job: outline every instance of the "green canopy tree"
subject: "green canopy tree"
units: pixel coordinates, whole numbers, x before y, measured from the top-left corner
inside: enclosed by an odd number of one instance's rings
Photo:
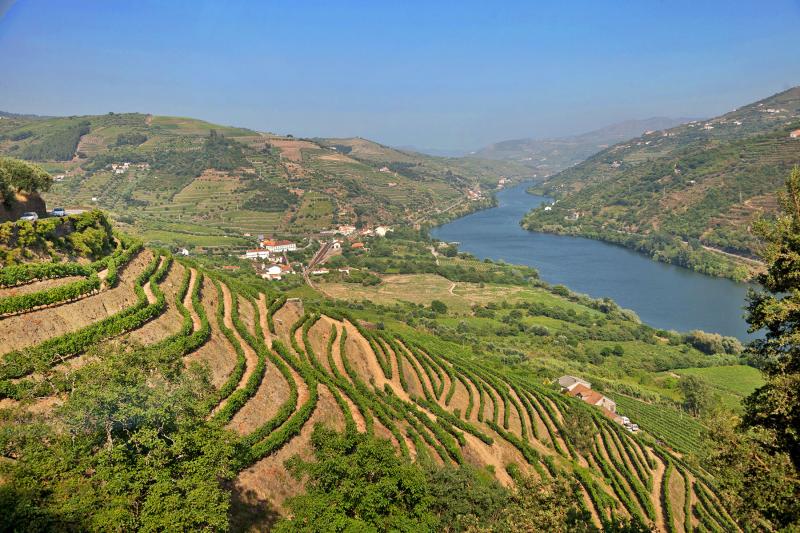
[[[37,165],[24,161],[16,159],[0,157],[0,199],[4,204],[8,204],[13,198],[12,194],[14,191],[29,193],[49,190],[52,183],[52,179],[49,173]]]
[[[765,243],[763,255],[768,269],[757,278],[764,290],[749,294],[748,319],[751,332],[764,330],[764,337],[751,343],[747,351],[748,356],[764,374],[766,383],[745,400],[744,427],[765,429],[771,438],[764,444],[776,453],[787,453],[796,470],[800,468],[800,168],[795,167],[786,183],[786,191],[779,194],[781,213],[774,222],[761,221],[754,227]]]
[[[763,255],[768,269],[757,278],[764,290],[749,294],[748,317],[751,332],[764,331],[764,336],[749,345],[745,353],[750,362],[762,370],[766,383],[744,400],[744,416],[739,424],[723,417],[711,421],[711,428],[708,433],[709,445],[702,463],[713,473],[726,503],[745,530],[772,531],[796,531],[800,529],[800,361],[800,169],[795,168],[786,182],[786,192],[779,194],[781,213],[774,221],[760,220],[754,228],[765,244]]]

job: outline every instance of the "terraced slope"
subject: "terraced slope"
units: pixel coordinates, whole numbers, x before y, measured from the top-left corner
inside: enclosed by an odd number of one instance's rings
[[[357,319],[328,302],[291,300],[280,294],[267,293],[153,250],[137,251],[120,273],[118,287],[133,295],[104,316],[81,327],[41,334],[36,343],[0,355],[0,394],[4,405],[17,403],[29,409],[47,410],[60,401],[71,374],[86,358],[96,357],[93,347],[106,342],[142,343],[156,348],[163,360],[206,365],[216,391],[206,402],[207,417],[232,431],[237,441],[234,520],[238,512],[253,505],[280,511],[284,500],[304,488],[286,469],[285,460],[298,454],[309,457],[312,426],[320,422],[341,430],[368,433],[389,439],[400,454],[411,460],[426,458],[438,464],[470,464],[491,468],[501,484],[513,484],[508,468],[511,463],[532,474],[547,479],[565,472],[579,481],[584,504],[597,526],[613,517],[633,517],[662,531],[737,530],[716,496],[712,480],[672,450],[629,433],[596,410],[541,383],[526,380],[448,347],[447,343],[409,329],[378,329]],[[54,308],[71,307],[72,315],[87,316],[94,298],[109,298],[113,288]],[[569,421],[582,414],[591,424],[576,434]],[[29,320],[45,320],[52,308],[26,312]],[[15,337],[8,328],[2,332],[3,341]],[[1,327],[14,316],[0,319]]]

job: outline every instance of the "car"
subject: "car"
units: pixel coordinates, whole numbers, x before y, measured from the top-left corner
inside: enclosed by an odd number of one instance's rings
[[[22,216],[21,216],[19,220],[31,221],[35,221],[39,218],[36,212],[24,212]]]
[[[57,207],[52,210],[51,215],[57,217],[61,217],[66,216],[66,212],[64,208],[58,207]]]

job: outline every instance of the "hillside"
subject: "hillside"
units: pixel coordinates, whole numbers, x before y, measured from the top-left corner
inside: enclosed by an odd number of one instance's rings
[[[800,86],[706,121],[696,121],[671,129],[653,132],[616,145],[551,178],[536,190],[559,199],[556,205],[530,213],[524,224],[530,229],[588,236],[616,242],[645,252],[656,258],[711,274],[743,279],[759,265],[750,260],[757,255],[757,243],[750,230],[754,218],[773,214],[777,206],[775,194],[794,165],[800,164],[800,139],[789,135],[800,127]]]
[[[518,162],[530,168],[542,176],[550,176],[583,161],[593,155],[613,145],[640,135],[648,131],[663,130],[692,120],[682,118],[676,119],[665,117],[654,117],[649,119],[625,121],[578,135],[546,139],[515,139],[496,143],[471,153],[471,157],[494,160]]]
[[[346,248],[329,265],[353,269],[349,275],[334,269],[310,287],[298,279],[266,283],[242,260],[232,272],[220,260],[189,261],[125,238],[94,263],[36,263],[3,272],[0,303],[15,297],[16,307],[0,318],[0,446],[14,473],[43,492],[21,488],[16,501],[46,506],[59,523],[97,529],[107,517],[124,513],[131,525],[154,527],[160,515],[181,516],[187,529],[264,528],[286,512],[287,498],[302,493],[304,484],[291,475],[286,459],[311,456],[313,425],[387,439],[406,463],[434,469],[467,465],[486,471],[503,486],[512,487],[521,474],[543,482],[568,479],[575,495],[569,502],[597,528],[615,518],[649,524],[658,531],[739,530],[720,501],[712,477],[690,458],[700,450],[701,423],[678,412],[671,369],[700,367],[725,392],[735,355],[700,353],[687,338],[653,330],[608,300],[592,300],[540,282],[532,269],[477,261],[463,254],[430,255],[431,242],[398,231],[391,239],[371,239],[367,250]],[[620,412],[635,419],[646,431],[632,434],[603,412],[559,391],[553,379],[564,373],[580,374],[618,401]],[[96,277],[100,278],[89,292],[70,291]],[[43,292],[51,296],[45,305],[37,305]],[[209,516],[221,516],[224,523],[208,523]],[[190,502],[192,515],[184,515],[183,502]]]
[[[93,116],[49,118],[7,114],[0,122],[0,154],[37,162],[57,178],[45,198],[49,205],[70,208],[104,208],[128,231],[140,236],[147,242],[209,247],[245,247],[252,241],[243,234],[304,235],[343,224],[366,225],[428,222],[486,205],[500,177],[521,177],[529,172],[524,167],[510,163],[435,157],[395,150],[363,139],[302,139],[216,125],[193,119],[130,113]]]

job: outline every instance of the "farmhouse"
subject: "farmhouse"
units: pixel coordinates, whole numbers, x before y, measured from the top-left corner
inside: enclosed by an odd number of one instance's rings
[[[363,249],[364,247],[365,246],[363,242],[356,242],[351,245],[352,250],[353,249]]]
[[[559,378],[558,382],[561,387],[563,391],[570,391],[578,385],[582,385],[588,388],[591,388],[591,383],[580,378],[573,376],[569,375],[565,375]]]
[[[790,138],[800,138],[800,129],[796,129],[798,130],[793,130],[790,134]]]
[[[261,242],[261,247],[271,253],[279,253],[286,252],[295,251],[297,248],[295,243],[287,240],[265,240]]]
[[[609,411],[612,413],[616,413],[616,403],[612,400],[582,384],[579,383],[567,392],[569,395],[577,398],[591,405],[596,406]]]
[[[352,234],[356,231],[356,227],[351,225],[340,225],[337,229],[338,233],[339,233],[345,236],[348,236]]]
[[[387,233],[387,232],[391,231],[391,228],[383,226],[377,226],[374,230],[375,235],[379,237],[385,237]]]

